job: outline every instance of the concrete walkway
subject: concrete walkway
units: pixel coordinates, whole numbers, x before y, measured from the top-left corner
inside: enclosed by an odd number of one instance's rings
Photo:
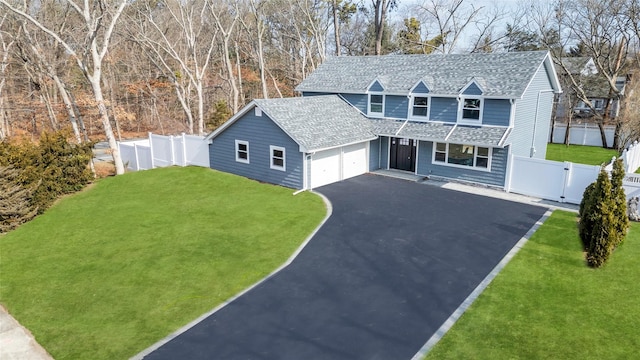
[[[447,189],[485,196],[543,207],[553,210],[561,210],[574,212],[578,212],[579,206],[574,204],[564,203],[513,193],[510,193],[498,188],[490,187],[477,184],[470,184],[458,182],[454,182],[436,179],[430,179],[404,171],[392,170],[377,170],[372,173],[379,175],[397,178],[433,186],[441,187]]]
[[[49,360],[53,359],[35,340],[30,332],[19,324],[6,310],[5,308],[0,305],[0,359],[5,360]]]

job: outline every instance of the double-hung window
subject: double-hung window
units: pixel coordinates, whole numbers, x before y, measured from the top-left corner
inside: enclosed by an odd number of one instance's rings
[[[489,170],[490,168],[491,149],[487,147],[483,147],[471,145],[444,143],[435,143],[434,148],[433,162],[459,167],[470,167],[482,170]]]
[[[270,148],[270,168],[283,171],[286,171],[286,165],[285,148],[271,145]]]
[[[238,162],[245,163],[249,164],[249,145],[248,141],[240,140],[235,140],[235,155],[236,153],[235,160]]]
[[[368,115],[378,117],[382,117],[384,114],[384,95],[382,94],[369,94],[369,100]]]
[[[482,104],[482,98],[462,98],[462,121],[469,122],[477,122],[481,120]]]
[[[412,104],[411,117],[419,119],[428,119],[429,98],[426,96],[414,96],[412,99]]]

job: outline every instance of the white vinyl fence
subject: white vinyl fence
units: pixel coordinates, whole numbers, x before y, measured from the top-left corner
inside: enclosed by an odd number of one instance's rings
[[[204,137],[182,134],[178,136],[166,136],[149,133],[148,139],[125,142],[119,142],[118,145],[123,162],[126,168],[131,171],[135,171],[175,165],[182,166],[192,165],[205,167],[209,167],[209,156],[208,143],[204,141]]]
[[[578,124],[570,126],[569,144],[596,146],[602,147],[602,141],[600,131],[597,125],[593,124]],[[558,124],[553,125],[553,136],[549,141],[553,143],[564,143],[564,139],[567,126],[564,124]],[[605,125],[605,135],[607,139],[607,145],[612,146],[614,137],[615,126],[609,125]]]
[[[567,162],[560,162],[516,156],[512,156],[510,162],[510,171],[505,189],[507,191],[537,197],[544,199],[577,204],[581,202],[582,196],[586,187],[596,180],[601,166],[584,165]],[[640,196],[640,174],[633,174],[640,166],[640,145],[637,141],[622,152],[621,158],[623,159],[626,175],[623,186],[627,197]],[[606,171],[611,171],[613,162],[617,159],[614,157],[610,163],[604,167]]]
[[[517,156],[512,156],[511,161],[510,174],[506,188],[506,192],[512,192],[560,202],[579,204],[586,187],[597,179],[600,170],[600,166],[585,165],[568,162],[560,162],[528,158]]]
[[[636,140],[635,142],[622,152],[621,157],[624,161],[626,173],[634,173],[640,166],[640,146]]]

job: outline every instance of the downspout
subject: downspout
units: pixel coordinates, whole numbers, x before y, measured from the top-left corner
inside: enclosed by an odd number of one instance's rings
[[[553,88],[548,90],[539,90],[537,95],[536,108],[534,120],[533,132],[532,137],[532,141],[530,151],[530,159],[531,157],[532,159],[536,152],[535,145],[535,141],[537,128],[537,124],[539,112],[540,98],[542,93],[545,93],[554,92]]]

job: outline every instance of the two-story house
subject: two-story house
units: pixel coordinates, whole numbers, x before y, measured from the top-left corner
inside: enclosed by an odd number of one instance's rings
[[[510,155],[517,155],[544,159],[550,123],[554,93],[560,93],[560,85],[549,53],[544,51],[491,54],[399,55],[330,58],[296,88],[303,97],[254,100],[206,138],[210,141],[210,162],[212,168],[267,182],[298,189],[310,189],[379,169],[395,169],[427,177],[436,177],[503,187],[508,176]]]
[[[623,76],[617,77],[615,86],[620,94],[612,94],[607,79],[599,73],[592,58],[590,57],[566,57],[561,58],[562,66],[559,66],[558,76],[562,85],[566,90],[564,94],[558,98],[555,117],[559,120],[568,120],[568,115],[579,118],[590,118],[594,116],[594,111],[602,115],[609,101],[609,118],[616,118],[620,110],[620,96],[624,96],[625,89],[629,76]],[[592,107],[587,106],[584,101],[579,100],[577,96],[578,89],[571,89],[575,86],[571,80],[571,77],[575,81],[591,103]]]

